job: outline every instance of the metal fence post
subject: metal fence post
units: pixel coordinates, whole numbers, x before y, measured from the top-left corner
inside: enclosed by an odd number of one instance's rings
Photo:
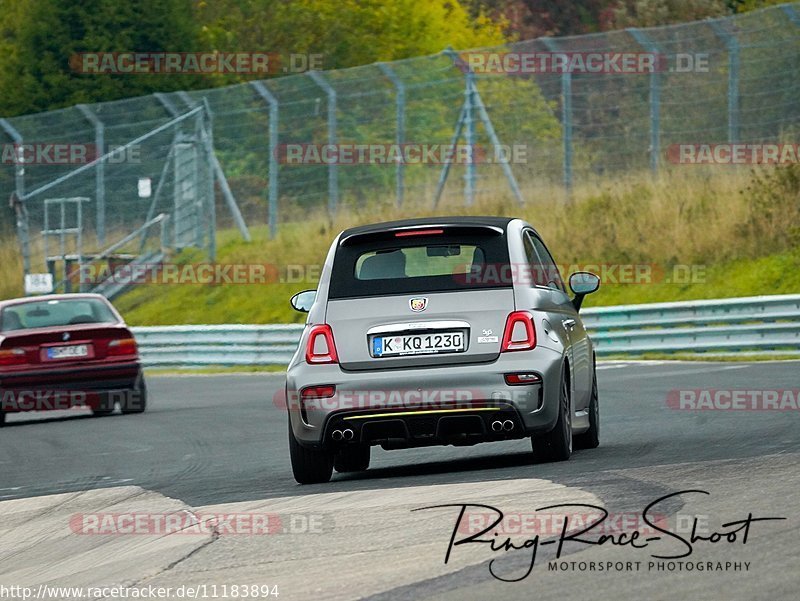
[[[275,95],[271,93],[264,83],[260,81],[252,81],[251,84],[260,97],[268,103],[269,109],[269,163],[268,218],[270,238],[274,239],[277,234],[277,224],[279,181],[279,165],[277,156],[279,141],[279,102]]]
[[[469,68],[465,74],[465,138],[467,150],[467,159],[466,172],[464,176],[465,182],[465,202],[466,206],[471,206],[474,202],[476,176],[477,178],[475,156],[475,133],[474,104],[474,72]]]
[[[326,92],[328,100],[327,114],[328,144],[335,148],[337,141],[337,118],[336,114],[337,104],[337,95],[335,90],[318,71],[311,71],[307,73],[315,83]],[[338,182],[338,166],[335,161],[328,164],[328,182],[329,190],[328,209],[330,220],[334,218],[338,208],[339,195]]]
[[[105,161],[101,160],[96,163],[95,169],[96,223],[96,237],[99,245],[105,245],[106,216],[105,195],[105,180],[104,176],[105,168]],[[104,124],[95,114],[90,108],[83,104],[76,105],[76,107],[93,126],[95,130],[95,141],[96,153],[101,156],[105,153],[104,130]]]
[[[401,79],[391,67],[384,63],[379,63],[378,66],[395,87],[396,93],[396,144],[400,150],[405,143],[405,112],[406,104],[405,87]],[[404,161],[398,161],[396,165],[396,202],[398,207],[402,206],[404,198],[404,172],[405,166]]]
[[[433,207],[437,207],[447,180],[452,162],[452,158],[445,158],[442,170],[440,173],[434,198]],[[465,108],[462,104],[459,114],[459,116],[454,129],[454,133],[451,142],[451,146],[455,147],[460,137],[463,128],[465,112]]]
[[[563,103],[564,125],[564,185],[568,195],[571,195],[573,183],[573,132],[572,109],[572,78],[570,72],[565,72],[562,76],[562,89]]]
[[[627,30],[639,45],[652,54],[654,59],[653,68],[649,76],[649,99],[650,121],[650,164],[651,170],[654,176],[658,173],[660,154],[660,97],[661,79],[657,63],[658,53],[658,48],[646,35],[643,31],[635,28],[628,28]]]
[[[157,99],[172,117],[177,117],[181,114],[180,112],[172,101],[166,94],[162,93],[154,93],[153,96]]]
[[[238,230],[245,241],[250,242],[251,238],[246,222],[243,217],[233,194],[221,165],[214,150],[212,158],[212,168],[217,179],[220,185],[221,191]],[[168,97],[162,93],[155,93],[154,95],[168,111],[178,113],[174,105]],[[199,105],[184,90],[176,93],[190,109],[194,109]],[[213,112],[204,96],[203,105],[210,121],[213,117]]]
[[[464,72],[464,101],[459,125],[464,128],[464,132],[467,151],[467,161],[464,179],[464,187],[465,205],[470,206],[474,203],[475,185],[477,177],[474,147],[475,143],[475,120],[474,116],[475,98],[474,72],[469,66],[452,48],[450,46],[443,52],[452,59],[455,66]],[[456,148],[458,138],[454,138],[452,153],[457,157]]]
[[[501,144],[500,140],[495,130],[480,94],[477,89],[473,80],[473,100],[479,116],[495,150],[495,155],[492,160],[496,162]],[[517,181],[514,175],[508,160],[504,159],[499,161],[513,194],[519,205],[523,205],[524,201]]]
[[[725,44],[727,49],[729,62],[729,71],[727,99],[728,101],[728,142],[732,144],[737,142],[739,137],[739,79],[740,57],[740,49],[737,38],[725,28],[720,20],[714,20],[709,23],[712,29],[715,33]]]
[[[177,193],[178,185],[178,171],[184,167],[184,153],[179,152],[179,143],[182,139],[182,131],[179,127],[173,133],[172,147],[175,149],[175,158],[173,178],[173,196]],[[173,220],[174,236],[176,243],[176,247],[183,247],[184,243],[183,234],[185,230],[179,232],[177,228],[182,227],[186,220],[183,211],[183,200],[181,200],[181,213],[179,214],[177,206],[173,205]],[[154,93],[153,95],[172,117],[178,117],[181,113],[176,106],[166,94],[162,93]],[[195,203],[194,228],[195,247],[202,247],[198,242],[199,232],[199,215],[196,214],[196,201]],[[196,198],[198,194],[196,176],[193,185],[193,193]],[[197,120],[198,116],[196,114],[195,119],[195,131],[197,131]],[[197,152],[197,148],[195,144],[195,152]],[[183,195],[182,190],[179,194]]]
[[[206,178],[209,219],[209,255],[210,261],[215,262],[217,253],[216,236],[217,225],[216,220],[216,211],[214,177],[214,170],[212,156],[214,153],[213,130],[213,115],[207,100],[204,96],[203,103],[205,110],[201,115],[199,120],[199,124],[201,128],[201,137],[205,140],[207,157],[206,170]]]
[[[572,99],[572,81],[571,72],[565,69],[561,76],[562,115],[563,167],[563,183],[568,199],[571,197],[573,182],[573,144]],[[541,40],[550,52],[558,52],[557,44],[555,40],[551,38],[542,38]]]
[[[21,247],[23,262],[23,269],[25,276],[30,272],[30,255],[29,222],[25,194],[24,164],[20,159],[19,151],[15,149],[15,193],[14,206],[16,219],[17,231]],[[23,138],[20,132],[4,117],[0,122],[0,126],[19,148],[23,143]]]

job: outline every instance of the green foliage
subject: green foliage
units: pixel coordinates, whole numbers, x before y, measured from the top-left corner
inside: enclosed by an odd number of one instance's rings
[[[690,3],[683,0],[625,0],[613,9],[612,14],[611,26],[615,29],[629,27],[651,27],[724,16],[732,12],[726,1],[722,0],[694,0]]]
[[[326,70],[437,53],[447,47],[466,48],[495,45],[505,42],[502,22],[494,22],[480,13],[473,19],[463,5],[454,0],[392,0],[295,0],[288,2],[281,0],[202,0],[196,3],[198,19],[201,24],[201,37],[205,47],[219,51],[275,52],[284,56],[290,54],[320,54]],[[223,76],[229,83],[232,78]]]
[[[672,24],[753,11],[761,8],[785,3],[785,0],[580,0],[567,2],[563,0],[466,0],[472,14],[482,13],[505,19],[507,25],[506,34],[519,39],[530,39],[546,36],[567,36],[622,29],[629,27],[647,27]]]
[[[513,0],[325,0],[142,0],[136,2],[52,0],[19,0],[4,3],[0,21],[0,115],[7,116],[43,111],[73,105],[185,89],[190,90],[221,86],[259,77],[245,74],[171,75],[81,74],[70,63],[79,52],[235,51],[276,53],[285,59],[290,55],[320,55],[323,69],[336,69],[437,53],[446,48],[479,48],[546,35],[569,35],[627,27],[657,25],[749,11],[777,3],[781,0],[700,0],[689,3],[678,0],[580,0],[576,2]]]
[[[728,0],[727,3],[731,9],[738,13],[742,13],[767,7],[776,5],[785,4],[786,0]]]
[[[190,76],[83,74],[75,70],[75,55],[84,52],[130,52],[185,51],[196,46],[195,25],[192,20],[190,0],[141,0],[137,2],[118,2],[114,0],[101,0],[89,3],[64,0],[19,0],[4,4],[0,17],[0,53],[2,64],[0,71],[0,114],[5,116],[42,111],[70,105],[146,94],[158,90],[167,91],[196,87],[202,83],[198,78]]]
[[[505,42],[501,24],[479,15],[473,19],[459,2],[447,0],[433,0],[423,3],[407,0],[393,2],[344,0],[220,0],[212,2],[194,0],[141,0],[134,2],[99,0],[90,3],[65,0],[21,0],[5,4],[0,15],[0,114],[6,116],[43,111],[72,105],[184,89],[208,88],[253,79],[256,75],[232,74],[199,75],[187,74],[84,74],[76,69],[76,55],[85,52],[183,52],[206,51],[267,52],[283,55],[319,54],[325,70],[438,52],[449,45],[460,48],[493,45]]]

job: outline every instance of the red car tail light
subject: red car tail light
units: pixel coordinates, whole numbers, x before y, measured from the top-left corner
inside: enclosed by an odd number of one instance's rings
[[[505,375],[505,381],[507,385],[528,385],[541,383],[541,377],[535,373],[510,373]]]
[[[316,399],[329,398],[334,396],[336,390],[335,385],[321,385],[317,386],[311,386],[303,388],[300,393],[302,399]]]
[[[307,364],[327,364],[338,363],[338,357],[335,346],[332,330],[328,324],[323,324],[312,327],[308,337],[305,355]]]
[[[108,356],[133,356],[138,354],[138,348],[136,343],[133,338],[124,338],[111,341],[108,347]]]
[[[533,317],[528,311],[516,311],[509,314],[507,319],[501,348],[501,352],[505,352],[525,350],[530,350],[536,347],[536,339],[535,328],[533,322]]]
[[[0,350],[0,366],[20,365],[27,362],[25,349],[17,348],[6,350]]]

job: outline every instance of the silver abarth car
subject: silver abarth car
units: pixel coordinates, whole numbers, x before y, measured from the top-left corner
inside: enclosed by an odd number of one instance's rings
[[[337,236],[328,253],[317,290],[308,290],[291,297],[292,307],[309,313],[299,346],[287,370],[286,388],[291,462],[295,479],[303,484],[329,481],[334,467],[339,473],[367,470],[372,446],[393,449],[437,445],[462,445],[531,437],[533,452],[544,460],[568,460],[574,447],[593,448],[599,444],[599,412],[594,349],[578,314],[584,296],[599,289],[599,277],[583,271],[570,275],[571,299],[550,253],[534,228],[520,219],[492,217],[441,217],[389,222],[348,229]]]

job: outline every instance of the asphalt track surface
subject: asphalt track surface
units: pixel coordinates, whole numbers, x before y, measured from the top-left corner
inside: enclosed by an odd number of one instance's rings
[[[578,452],[566,463],[536,463],[527,441],[393,451],[374,450],[371,469],[359,475],[336,474],[330,484],[300,487],[292,478],[288,455],[285,411],[272,400],[282,384],[281,375],[150,376],[150,403],[146,414],[96,418],[83,411],[13,415],[0,431],[0,515],[21,516],[31,503],[46,503],[55,494],[56,506],[119,490],[136,490],[189,507],[278,507],[285,511],[324,512],[333,525],[323,534],[275,541],[214,538],[130,581],[178,584],[188,577],[211,583],[233,574],[241,581],[284,583],[279,599],[483,599],[501,594],[505,598],[796,599],[800,585],[800,466],[800,411],[680,410],[667,405],[669,391],[680,389],[783,390],[800,388],[800,362],[718,363],[602,363],[598,372],[601,404],[601,447]],[[550,569],[556,546],[543,547],[530,575],[517,583],[500,582],[492,573],[510,578],[524,575],[530,563],[530,552],[492,552],[485,543],[455,548],[447,566],[443,560],[459,509],[410,511],[431,504],[481,503],[530,515],[549,501],[600,504],[613,515],[638,516],[651,500],[688,489],[707,491],[671,497],[657,507],[674,529],[686,528],[691,516],[701,516],[701,534],[727,530],[721,525],[752,515],[787,519],[752,524],[747,544],[698,542],[687,561],[749,564],[747,569],[646,568],[652,553],[679,554],[686,546],[671,538],[641,550],[622,545],[567,543],[561,560],[586,564]],[[25,557],[20,546],[35,519],[26,513],[0,534],[0,584],[10,584],[25,574],[8,566]],[[45,581],[60,582],[50,563],[38,566]],[[36,541],[42,550],[55,543],[39,528]],[[645,567],[628,570],[624,563],[639,560]],[[599,572],[597,566],[604,562],[623,562]],[[532,537],[517,533],[516,543]]]

